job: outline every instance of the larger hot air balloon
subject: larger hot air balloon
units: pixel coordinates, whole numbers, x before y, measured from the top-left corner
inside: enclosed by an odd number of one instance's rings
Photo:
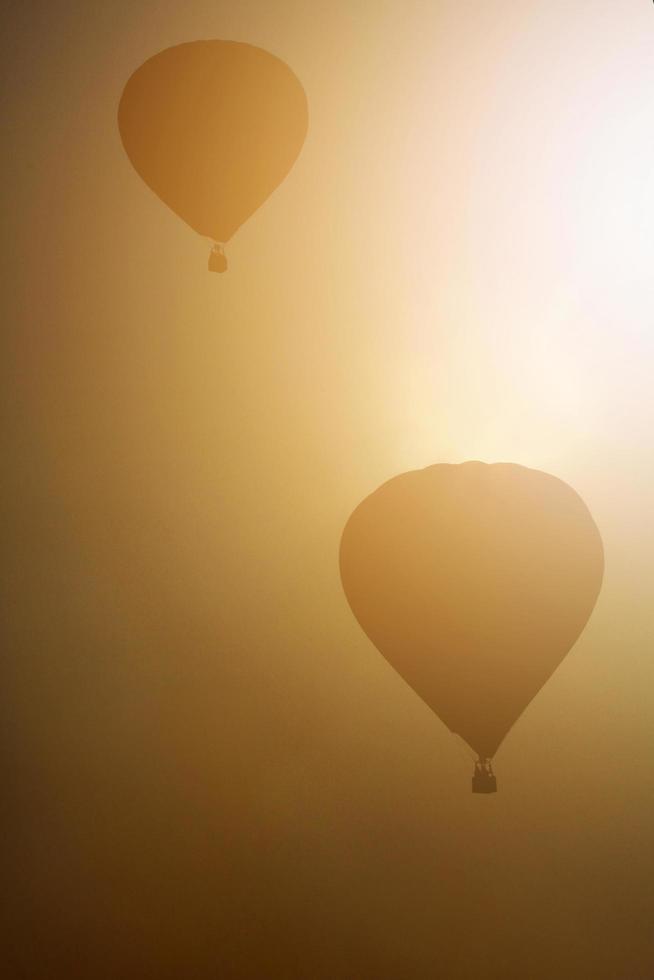
[[[603,547],[598,530],[583,500],[564,482],[546,473],[512,464],[470,462],[459,465],[437,465],[398,476],[382,485],[356,508],[344,528],[340,551],[341,578],[349,604],[361,627],[387,660],[452,731],[461,736],[478,755],[472,790],[491,793],[497,786],[490,762],[510,728],[578,639],[594,607],[603,578]]]
[[[220,40],[205,40],[185,43],[163,50],[143,63],[127,81],[119,104],[118,121],[122,142],[133,166],[149,187],[178,215],[197,232],[215,242],[208,268],[222,272],[226,267],[223,246],[285,178],[301,150],[308,127],[307,100],[299,80],[283,61],[262,49],[243,43]]]

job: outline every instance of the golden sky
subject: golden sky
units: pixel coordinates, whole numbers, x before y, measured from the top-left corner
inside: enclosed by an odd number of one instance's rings
[[[5,876],[10,938],[3,957],[16,978],[391,980],[433,978],[646,980],[654,970],[652,903],[654,794],[653,528],[654,183],[654,9],[648,0],[494,0],[474,5],[455,0],[238,0],[58,2],[13,5],[3,29],[4,348],[7,604],[3,706]],[[507,737],[497,756],[498,794],[479,798],[470,793],[470,762],[447,730],[378,654],[347,607],[338,576],[338,545],[344,522],[363,497],[403,470],[471,459],[514,462],[556,474],[582,495],[602,533],[607,568],[600,601],[582,638]],[[231,240],[226,275],[207,274],[207,244],[161,203],[133,171],[119,138],[115,115],[124,83],[142,61],[168,46],[203,37],[246,41],[277,54],[301,79],[309,104],[308,140],[287,180]]]

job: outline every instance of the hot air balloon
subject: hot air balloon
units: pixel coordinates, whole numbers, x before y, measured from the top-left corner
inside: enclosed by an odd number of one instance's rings
[[[118,124],[123,145],[136,171],[155,193],[195,231],[215,242],[209,257],[209,270],[224,271],[227,265],[223,246],[287,176],[303,145],[308,125],[307,99],[299,80],[283,61],[258,47],[232,41],[204,40],[177,45],[157,53],[138,68],[127,81],[118,107]]]
[[[600,534],[583,500],[567,484],[549,474],[513,464],[470,462],[458,465],[440,464],[394,477],[362,501],[347,521],[340,545],[340,571],[345,594],[356,619],[378,650],[451,731],[465,740],[478,756],[473,777],[473,792],[493,792],[497,785],[491,762],[504,737],[580,636],[596,603],[603,576],[603,548]]]

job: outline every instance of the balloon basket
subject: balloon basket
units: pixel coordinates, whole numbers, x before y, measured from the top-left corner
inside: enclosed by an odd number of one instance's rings
[[[497,781],[492,769],[491,761],[488,759],[480,759],[475,763],[475,767],[472,779],[472,793],[493,793],[497,791]]]
[[[221,273],[227,271],[227,260],[222,243],[216,243],[213,246],[209,255],[208,267],[209,271]]]

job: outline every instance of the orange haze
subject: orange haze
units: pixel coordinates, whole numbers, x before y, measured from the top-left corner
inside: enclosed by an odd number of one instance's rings
[[[5,591],[2,681],[4,977],[51,980],[644,980],[654,975],[652,912],[654,796],[653,528],[654,192],[654,6],[647,0],[332,0],[160,0],[34,0],[8,5],[3,14],[3,298]],[[511,462],[553,474],[578,491],[601,530],[607,562],[603,590],[586,631],[504,740],[495,760],[500,792],[486,797],[470,794],[470,761],[447,729],[380,656],[350,613],[339,579],[338,543],[348,516],[362,499],[397,473],[472,459]],[[275,54],[298,76],[309,103],[308,139],[288,177],[233,237],[225,276],[207,273],[207,244],[145,186],[125,155],[116,122],[126,80],[149,56],[181,42],[214,38],[245,42]]]

